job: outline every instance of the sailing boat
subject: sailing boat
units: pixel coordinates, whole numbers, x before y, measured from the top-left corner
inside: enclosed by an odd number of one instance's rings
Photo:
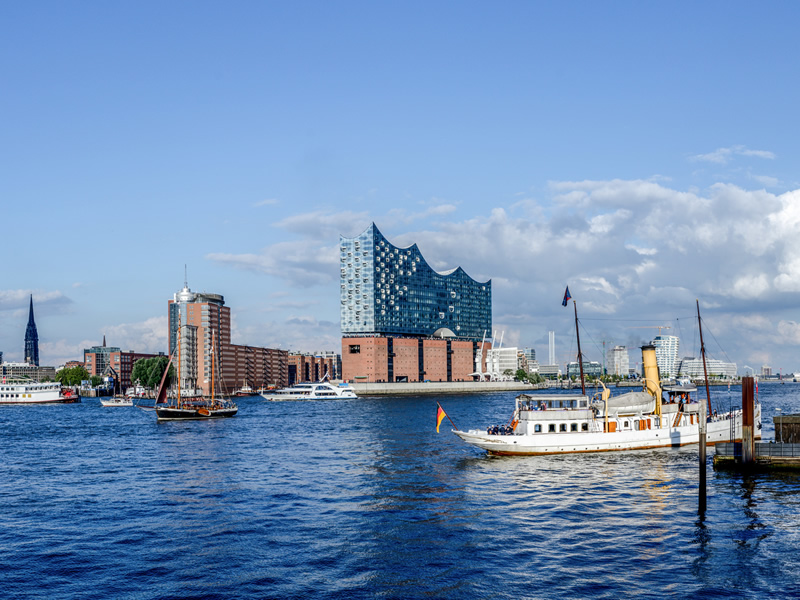
[[[523,394],[517,397],[515,409],[507,425],[490,427],[485,430],[453,431],[463,441],[495,455],[534,455],[631,450],[698,444],[701,440],[699,426],[703,412],[697,399],[693,398],[694,386],[671,386],[662,388],[654,345],[642,346],[644,390],[612,396],[603,384],[603,391],[592,398],[586,395],[582,380],[582,395]],[[742,439],[742,409],[719,414],[713,413],[707,419],[705,444]],[[756,426],[760,431],[761,407],[757,403],[754,418]],[[582,364],[582,357],[579,346],[578,361]]]
[[[158,421],[173,420],[202,420],[235,416],[238,411],[237,405],[229,399],[215,397],[215,349],[212,337],[211,367],[211,394],[209,399],[193,389],[190,393],[183,395],[181,389],[181,326],[179,326],[177,351],[178,355],[177,382],[176,392],[174,398],[168,398],[166,382],[169,366],[172,362],[171,356],[159,386],[154,409]]]

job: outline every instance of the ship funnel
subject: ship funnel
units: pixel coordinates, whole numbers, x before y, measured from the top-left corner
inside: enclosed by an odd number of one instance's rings
[[[641,348],[642,352],[643,374],[646,391],[656,398],[656,409],[660,414],[660,408],[662,396],[661,382],[656,357],[656,350],[654,345],[646,345]]]

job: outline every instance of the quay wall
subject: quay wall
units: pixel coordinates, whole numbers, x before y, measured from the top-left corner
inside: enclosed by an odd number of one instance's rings
[[[358,396],[393,395],[457,394],[520,391],[530,391],[547,388],[518,382],[400,382],[396,383],[350,383]]]

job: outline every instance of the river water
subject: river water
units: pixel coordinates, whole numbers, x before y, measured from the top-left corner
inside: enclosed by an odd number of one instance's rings
[[[800,476],[789,474],[746,475],[713,472],[709,450],[707,514],[697,517],[697,448],[558,456],[494,458],[464,444],[451,433],[447,419],[435,433],[437,399],[461,429],[505,422],[513,408],[514,393],[431,397],[403,397],[314,402],[264,402],[258,397],[241,399],[239,416],[221,421],[156,423],[153,414],[130,408],[103,408],[95,398],[78,405],[1,408],[0,413],[0,597],[114,599],[193,598],[437,598],[537,599],[580,598],[792,598],[800,595]],[[800,385],[761,384],[759,393],[764,415],[763,439],[772,440],[775,409],[800,413]],[[741,389],[714,388],[715,399],[724,405],[740,403]]]

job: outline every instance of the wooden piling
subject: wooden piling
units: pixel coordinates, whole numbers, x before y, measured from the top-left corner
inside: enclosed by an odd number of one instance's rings
[[[753,377],[742,377],[742,445],[741,460],[744,467],[751,466],[754,462],[754,381]]]

